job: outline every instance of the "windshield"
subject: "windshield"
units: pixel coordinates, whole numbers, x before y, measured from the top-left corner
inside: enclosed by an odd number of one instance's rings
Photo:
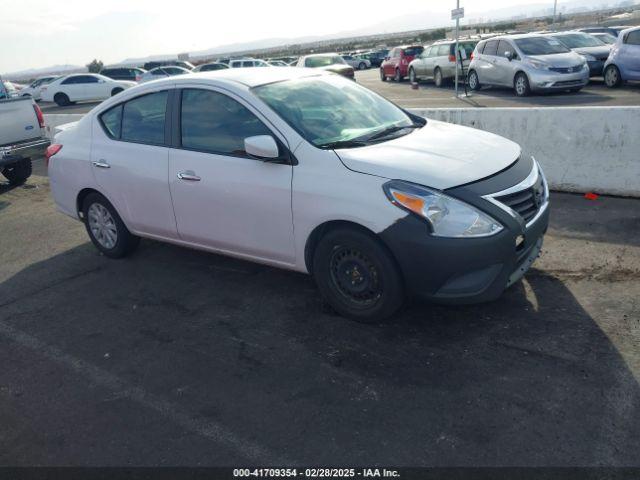
[[[594,36],[606,44],[612,44],[616,43],[617,39],[614,36],[607,33],[595,33],[597,34],[593,34]]]
[[[323,67],[338,64],[346,64],[343,58],[339,56],[316,56],[306,58],[305,63],[305,67],[316,68]]]
[[[547,55],[565,53],[570,52],[564,45],[554,38],[536,37],[529,37],[525,38],[516,39],[515,42],[519,49],[526,55]]]
[[[393,127],[413,127],[414,123],[410,117],[395,105],[367,89],[351,81],[335,75],[308,77],[269,84],[253,88],[254,93],[308,141],[318,147],[325,147],[332,143],[366,139],[371,136]]]
[[[554,35],[553,37],[561,41],[565,45],[570,48],[575,48],[594,47],[606,45],[602,41],[590,35],[587,34],[577,33],[574,34],[558,35]]]
[[[404,49],[405,56],[415,56],[419,55],[424,51],[424,47],[420,46],[416,46],[418,47],[409,47]]]

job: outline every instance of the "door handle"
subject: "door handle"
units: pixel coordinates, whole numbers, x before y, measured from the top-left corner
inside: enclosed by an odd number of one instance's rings
[[[200,177],[196,175],[193,171],[184,171],[186,172],[181,172],[177,174],[178,179],[188,181],[200,181],[201,179]]]
[[[102,160],[97,161],[93,161],[92,164],[96,167],[106,169],[110,168],[110,166],[106,161],[101,159]]]

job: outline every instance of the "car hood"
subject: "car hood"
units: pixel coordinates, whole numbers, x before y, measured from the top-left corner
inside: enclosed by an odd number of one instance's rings
[[[588,47],[576,48],[572,50],[575,52],[581,54],[588,54],[596,57],[597,58],[608,57],[612,46],[596,46],[594,47]]]
[[[348,72],[353,72],[354,68],[349,65],[334,64],[336,65],[331,65],[323,67],[319,67],[320,70],[324,70],[327,71],[344,75]]]
[[[518,159],[521,153],[520,145],[502,137],[483,131],[436,121],[430,120],[424,127],[409,134],[386,142],[358,148],[335,150],[346,167],[357,172],[374,175],[390,179],[399,179],[442,190],[477,181],[490,176],[508,167]]]
[[[564,53],[547,55],[537,55],[529,56],[528,58],[534,59],[545,63],[553,67],[562,68],[567,67],[571,67],[579,65],[583,62],[583,58],[573,51]]]

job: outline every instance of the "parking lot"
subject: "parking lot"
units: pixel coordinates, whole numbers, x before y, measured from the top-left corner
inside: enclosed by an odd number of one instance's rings
[[[117,261],[105,259],[89,242],[82,225],[55,211],[42,161],[37,161],[34,175],[23,188],[0,185],[0,400],[0,463],[6,465],[292,465],[569,466],[638,466],[640,436],[640,200],[602,197],[590,202],[580,195],[552,194],[551,225],[541,257],[524,281],[510,288],[499,301],[478,306],[444,307],[415,302],[389,325],[369,326],[343,320],[323,306],[312,280],[306,276],[145,240],[134,257]],[[381,84],[376,83],[388,97],[415,93],[407,85]],[[436,94],[444,106],[447,93],[428,86],[418,92],[426,103]],[[359,72],[359,80],[366,84],[377,71]]]

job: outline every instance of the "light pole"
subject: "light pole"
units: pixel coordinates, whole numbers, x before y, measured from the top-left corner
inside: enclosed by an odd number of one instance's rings
[[[557,9],[557,1],[559,0],[554,0],[553,20],[554,25],[556,23]]]
[[[459,96],[459,83],[458,62],[459,40],[459,31],[460,19],[458,15],[456,15],[456,40],[454,56],[455,58],[455,94],[457,99]],[[460,0],[455,0],[457,1],[456,10],[460,11],[459,10],[460,6]]]

